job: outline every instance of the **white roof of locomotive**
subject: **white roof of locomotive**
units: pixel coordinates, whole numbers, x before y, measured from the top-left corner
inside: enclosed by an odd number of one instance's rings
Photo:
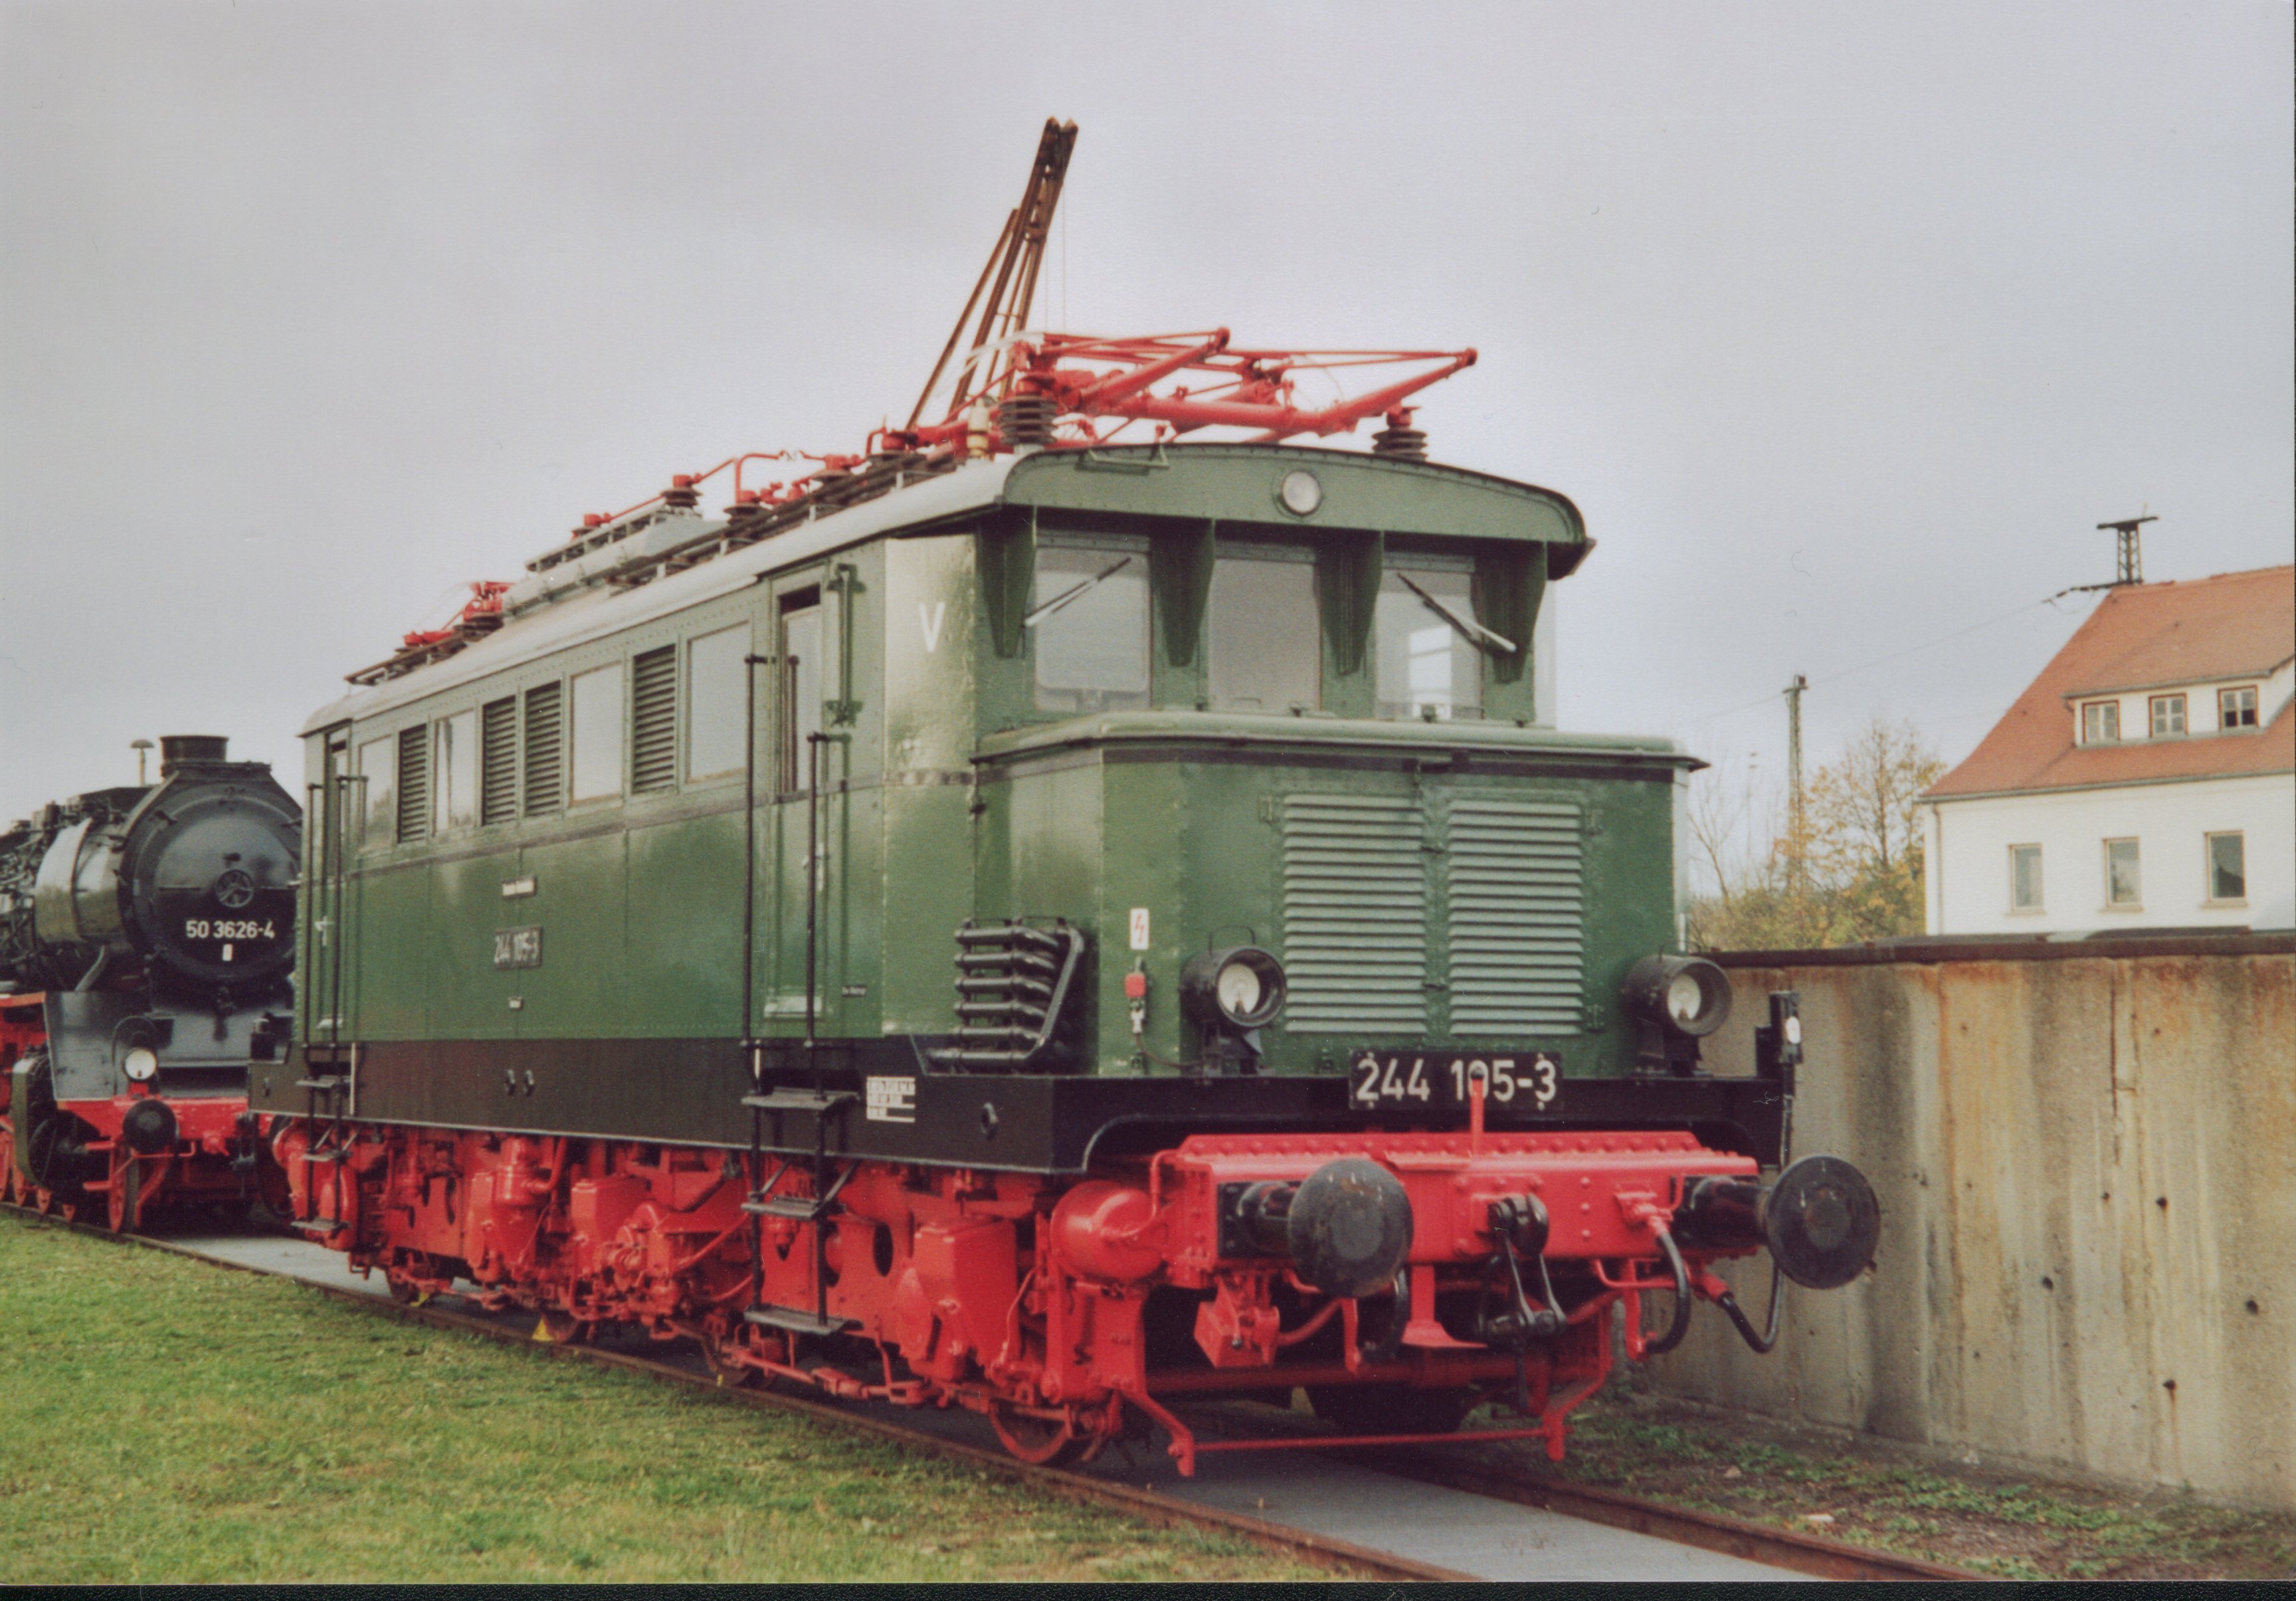
[[[312,713],[301,730],[305,735],[348,721],[369,719],[480,678],[529,658],[609,636],[748,587],[766,573],[799,564],[909,524],[931,522],[998,504],[1005,480],[1021,456],[1000,456],[972,462],[778,532],[753,545],[632,589],[596,582],[504,621],[501,628],[443,660],[371,686],[358,688]],[[513,601],[532,584],[529,579],[513,590]]]

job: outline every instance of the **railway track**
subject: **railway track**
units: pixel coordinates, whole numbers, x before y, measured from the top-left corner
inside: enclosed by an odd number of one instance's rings
[[[510,1320],[436,1304],[407,1306],[368,1290],[258,1264],[162,1236],[123,1234],[6,1204],[0,1212],[109,1242],[182,1257],[232,1271],[285,1277],[367,1313],[473,1334],[555,1358],[619,1368],[753,1408],[800,1416],[826,1427],[878,1438],[990,1473],[1063,1499],[1110,1507],[1154,1524],[1218,1530],[1305,1562],[1356,1576],[1422,1581],[1470,1580],[1490,1576],[1434,1564],[1095,1473],[1027,1465],[1001,1451],[864,1411],[775,1392],[724,1388],[705,1369],[599,1345],[537,1343]],[[1316,1452],[1385,1475],[1478,1499],[1531,1508],[1770,1568],[1825,1580],[1978,1580],[1985,1575],[1587,1487],[1460,1460],[1431,1449],[1386,1451],[1377,1455]],[[1237,1408],[1222,1408],[1215,1421],[1222,1433],[1257,1433],[1272,1425]],[[283,1246],[301,1242],[280,1236]]]

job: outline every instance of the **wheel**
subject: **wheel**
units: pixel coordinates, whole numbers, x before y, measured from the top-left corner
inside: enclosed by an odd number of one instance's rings
[[[739,1329],[726,1334],[702,1334],[698,1341],[706,1364],[718,1386],[725,1388],[745,1389],[763,1387],[767,1375],[758,1368],[739,1359],[748,1347],[743,1336],[745,1330]]]
[[[129,1232],[136,1227],[141,1208],[142,1190],[141,1162],[132,1155],[123,1157],[115,1150],[115,1169],[107,1195],[107,1219],[110,1228],[115,1234]]]
[[[1008,1452],[1018,1459],[1037,1466],[1055,1466],[1075,1461],[1096,1451],[1103,1441],[1095,1436],[1079,1436],[1073,1415],[1037,1416],[1038,1409],[1023,1410],[1011,1403],[997,1403],[988,1413],[995,1431]]]
[[[1479,1397],[1472,1389],[1421,1389],[1395,1384],[1308,1387],[1308,1395],[1316,1415],[1349,1434],[1439,1434],[1456,1432]]]

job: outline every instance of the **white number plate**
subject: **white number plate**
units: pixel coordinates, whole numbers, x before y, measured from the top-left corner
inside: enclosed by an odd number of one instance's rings
[[[275,924],[269,920],[224,920],[186,919],[184,927],[184,937],[188,940],[254,940],[275,939]]]
[[[1499,1056],[1431,1055],[1418,1054],[1383,1054],[1366,1051],[1357,1055],[1349,1070],[1351,1105],[1366,1110],[1386,1107],[1465,1107],[1469,1099],[1469,1084],[1479,1070],[1487,1076],[1488,1103],[1496,1106],[1546,1110],[1556,1101],[1561,1085],[1558,1061],[1545,1053]]]

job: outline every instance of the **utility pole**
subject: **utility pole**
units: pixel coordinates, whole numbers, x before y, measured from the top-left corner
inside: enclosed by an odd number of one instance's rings
[[[2113,530],[2118,534],[2117,574],[2112,587],[2142,584],[2139,529],[2142,524],[2159,520],[2155,515],[2143,515],[2138,518],[2097,524],[2098,531]]]
[[[1784,691],[1788,704],[1789,715],[1788,776],[1789,779],[1789,837],[1792,843],[1788,865],[1794,888],[1799,889],[1803,867],[1802,856],[1806,844],[1802,751],[1801,700],[1808,684],[1806,676],[1797,673]]]

